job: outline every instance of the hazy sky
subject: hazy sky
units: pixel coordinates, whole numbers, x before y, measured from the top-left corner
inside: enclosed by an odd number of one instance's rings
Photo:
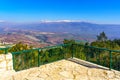
[[[103,23],[120,24],[120,0],[0,0],[0,21],[5,20],[3,21],[18,22],[37,22],[41,20],[77,20],[93,22],[98,23]]]

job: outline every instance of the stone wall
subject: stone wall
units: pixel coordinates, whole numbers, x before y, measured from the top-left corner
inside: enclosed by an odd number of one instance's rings
[[[0,71],[4,71],[13,70],[13,67],[12,54],[10,53],[6,54],[0,54]]]

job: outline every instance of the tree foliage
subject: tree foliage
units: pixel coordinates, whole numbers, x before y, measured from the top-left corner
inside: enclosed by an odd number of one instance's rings
[[[75,44],[75,40],[71,39],[71,40],[64,39],[63,43],[66,44]]]
[[[11,48],[10,49],[9,51],[11,52],[15,52],[25,50],[32,49],[32,46],[28,46],[27,44],[22,44],[24,43],[20,42],[18,43]]]
[[[28,46],[28,45],[20,43],[17,44],[11,48],[11,51],[21,51],[20,54],[16,54],[14,55],[15,59],[15,69],[18,70],[24,69],[36,66],[38,66],[38,64],[44,64],[55,61],[62,59],[67,59],[72,57],[72,56],[80,59],[88,61],[104,66],[109,67],[110,63],[110,58],[109,51],[98,48],[92,47],[93,46],[104,48],[106,48],[116,50],[120,49],[120,40],[107,40],[104,35],[104,40],[102,37],[99,42],[97,39],[96,41],[89,43],[91,44],[87,43],[84,45],[80,43],[75,42],[75,40],[69,40],[65,39],[63,42],[65,45],[53,47],[47,48],[41,48],[39,52],[39,50],[32,50],[29,52],[23,52],[20,50],[25,50],[30,49],[32,48]],[[120,61],[120,54],[115,52],[113,53],[112,54],[112,61],[113,65],[112,65],[114,69],[119,69],[120,63],[119,65]],[[103,34],[104,33],[100,34],[101,35],[103,35]]]
[[[106,41],[107,40],[107,36],[106,36],[105,32],[103,32],[98,35],[97,36],[97,41]]]

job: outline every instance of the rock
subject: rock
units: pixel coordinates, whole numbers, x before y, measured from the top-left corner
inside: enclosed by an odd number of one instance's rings
[[[0,54],[0,62],[4,60],[5,60],[5,55],[4,54]]]
[[[96,76],[92,76],[90,77],[89,75],[89,80],[109,80],[105,78],[104,77]]]
[[[108,79],[111,80],[120,80],[120,79],[115,78],[113,79]]]
[[[42,78],[44,78],[44,79],[48,77],[48,75],[44,72],[40,73],[37,77]]]
[[[64,77],[67,78],[74,78],[73,74],[69,72],[65,71],[61,72],[59,74]]]
[[[80,74],[87,74],[87,72],[88,68],[84,67],[80,65],[81,66],[76,66],[74,70]]]
[[[110,79],[115,78],[115,76],[114,72],[110,71],[104,71],[106,72],[106,76]]]
[[[37,77],[28,77],[26,78],[22,79],[24,80],[45,80],[45,79]]]
[[[12,57],[12,55],[13,54],[10,53],[6,54],[6,59],[10,59],[11,61]]]
[[[75,80],[89,80],[89,79],[87,75],[76,75],[75,78]]]
[[[65,78],[61,76],[62,75],[56,74],[54,74],[51,76],[52,80],[63,80]]]
[[[0,68],[6,68],[7,64],[6,66],[6,61],[2,61],[1,63],[0,61]]]

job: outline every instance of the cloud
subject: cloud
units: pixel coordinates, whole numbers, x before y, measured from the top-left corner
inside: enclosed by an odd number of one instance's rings
[[[41,22],[47,23],[48,22],[82,22],[79,20],[41,20]]]

